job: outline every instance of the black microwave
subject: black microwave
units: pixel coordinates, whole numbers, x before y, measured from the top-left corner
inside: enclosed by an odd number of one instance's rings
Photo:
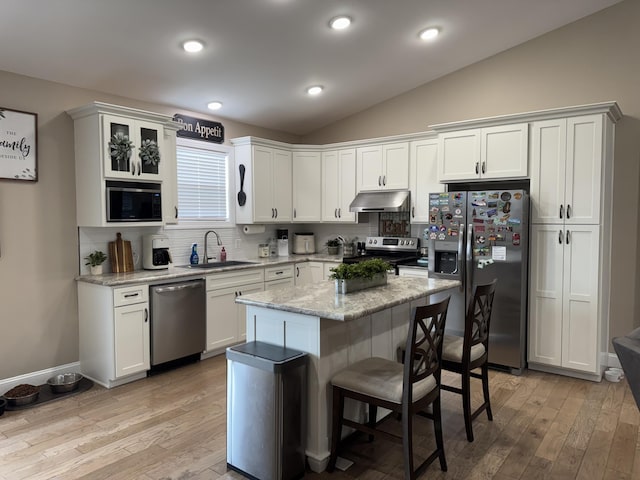
[[[161,196],[161,185],[154,183],[143,183],[124,181],[106,181],[106,212],[107,222],[162,222]]]

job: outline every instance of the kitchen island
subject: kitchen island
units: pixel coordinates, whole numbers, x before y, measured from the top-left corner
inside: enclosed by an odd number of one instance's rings
[[[460,287],[460,281],[435,279],[421,279],[389,276],[387,285],[347,294],[336,294],[334,282],[328,281],[317,284],[254,293],[237,297],[236,302],[246,305],[247,341],[260,341],[304,351],[309,354],[307,392],[307,435],[306,454],[310,468],[317,473],[325,469],[329,459],[331,411],[331,395],[330,380],[336,372],[362,359],[374,356],[396,360],[398,347],[405,344],[412,309],[427,303],[430,295]],[[352,405],[345,410],[355,417],[365,413],[356,405]]]

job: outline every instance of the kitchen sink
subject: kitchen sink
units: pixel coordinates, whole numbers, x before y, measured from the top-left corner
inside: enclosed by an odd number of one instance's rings
[[[179,267],[183,268],[206,269],[210,269],[226,267],[242,265],[246,265],[255,264],[255,262],[248,261],[232,260],[221,262],[213,262],[196,264],[184,265]]]

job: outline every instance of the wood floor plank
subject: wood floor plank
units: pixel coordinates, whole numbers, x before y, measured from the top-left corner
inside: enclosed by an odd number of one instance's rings
[[[165,480],[172,479],[245,479],[226,467],[226,360],[222,355],[109,390],[97,386],[76,396],[29,410],[7,412],[0,419],[0,480],[107,479]],[[490,423],[484,413],[474,421],[474,443],[466,441],[460,396],[449,392],[442,393],[443,432],[449,471],[441,473],[438,462],[433,463],[421,478],[433,480],[531,480],[540,479],[561,480],[640,479],[640,415],[627,383],[591,382],[526,370],[521,376],[491,370],[489,377],[494,420]],[[355,437],[344,456],[355,464],[344,472],[316,474],[307,471],[306,478],[334,480],[402,480],[402,446],[380,439],[370,442],[364,437]],[[416,424],[415,450],[418,457],[426,456],[434,447],[433,425],[429,420],[417,419]],[[473,405],[481,401],[479,382],[473,381]],[[459,385],[459,376],[445,372],[447,383]],[[399,424],[390,423],[389,428],[398,432]]]

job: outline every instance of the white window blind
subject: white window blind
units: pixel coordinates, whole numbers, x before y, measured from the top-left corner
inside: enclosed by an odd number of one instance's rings
[[[177,145],[177,180],[179,220],[194,221],[202,220],[213,221],[228,221],[229,217],[228,192],[228,153],[208,149],[182,145]]]

